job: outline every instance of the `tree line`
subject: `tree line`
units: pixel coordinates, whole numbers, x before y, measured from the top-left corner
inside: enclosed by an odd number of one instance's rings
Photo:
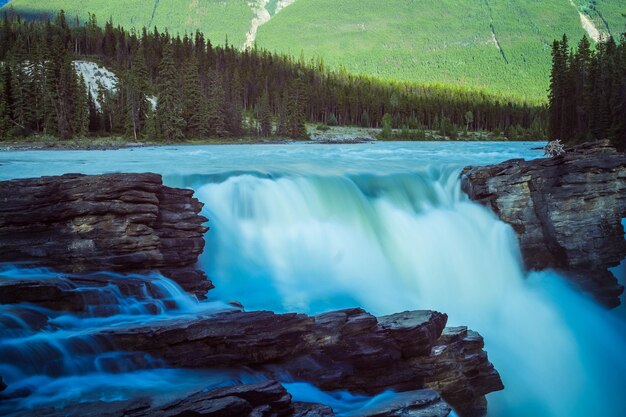
[[[5,13],[0,24],[0,132],[2,137],[42,133],[67,138],[90,134],[121,135],[136,138],[159,138],[169,141],[208,137],[234,137],[248,135],[302,138],[307,136],[304,122],[402,129],[461,129],[512,132],[534,136],[543,135],[547,124],[546,109],[539,103],[520,103],[512,99],[462,87],[385,82],[369,77],[350,74],[342,69],[329,71],[322,59],[306,60],[255,48],[240,50],[231,45],[215,46],[198,31],[191,35],[173,36],[156,28],[130,32],[108,20],[102,28],[92,14],[84,24],[77,19],[69,22],[62,11],[52,20],[26,22],[12,12]],[[94,61],[112,70],[118,77],[117,89],[109,90],[101,86],[96,95],[88,90],[72,65],[77,58]]]
[[[618,43],[611,37],[599,43],[593,49],[586,36],[580,40],[575,51],[569,45],[569,40],[565,34],[561,40],[555,40],[552,47],[552,65],[549,96],[549,136],[553,139],[558,139],[567,144],[573,144],[590,140],[609,139],[620,149],[626,149],[626,32]]]

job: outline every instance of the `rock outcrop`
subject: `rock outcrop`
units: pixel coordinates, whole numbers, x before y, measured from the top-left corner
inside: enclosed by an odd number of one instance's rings
[[[180,283],[185,289],[202,297],[213,286],[203,273],[192,268],[204,247],[204,234],[207,229],[203,224],[207,219],[199,215],[202,205],[193,195],[193,191],[163,186],[160,174],[110,174],[89,176],[77,174],[0,182],[0,262],[32,262],[69,272],[111,271],[124,273],[157,270]]]
[[[180,417],[184,416],[223,417],[335,417],[332,408],[320,404],[293,402],[291,396],[282,385],[275,381],[268,381],[263,383],[238,385],[198,392],[162,405],[155,405],[147,401],[135,400],[111,402],[79,403],[63,409],[36,409],[38,417],[82,417],[92,415],[103,417]],[[418,390],[400,394],[384,400],[371,409],[363,410],[356,414],[360,417],[396,417],[400,416],[423,417],[447,417],[451,410],[434,390]]]
[[[170,366],[190,368],[233,367],[246,366],[275,379],[287,373],[297,380],[309,381],[324,390],[346,389],[352,392],[373,395],[388,389],[400,391],[433,388],[463,416],[483,416],[486,412],[485,394],[504,388],[499,376],[483,350],[483,340],[479,335],[464,328],[444,329],[447,319],[445,314],[429,311],[408,312],[377,318],[358,308],[328,313],[312,317],[300,314],[276,314],[269,312],[234,312],[187,320],[168,320],[144,326],[112,329],[101,333],[121,349],[129,351],[140,351],[165,360]]]
[[[626,154],[617,152],[606,140],[568,149],[564,155],[552,159],[522,160],[512,160],[486,167],[467,167],[462,174],[463,188],[470,198],[489,207],[504,221],[512,226],[517,233],[526,267],[530,269],[540,269],[551,268],[563,271],[568,278],[578,286],[591,294],[600,302],[610,307],[620,305],[619,297],[624,289],[608,269],[617,266],[626,255],[626,243],[621,222],[626,215]]]

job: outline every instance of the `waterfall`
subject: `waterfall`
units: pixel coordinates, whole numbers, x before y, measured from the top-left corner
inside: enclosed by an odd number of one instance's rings
[[[206,203],[206,214],[216,226],[208,236],[202,263],[217,285],[210,297],[239,300],[248,308],[313,313],[334,309],[360,306],[376,314],[387,314],[408,309],[435,309],[450,314],[449,325],[467,325],[484,335],[490,358],[501,373],[506,390],[490,395],[490,416],[519,416],[554,417],[620,414],[626,407],[623,392],[626,363],[621,359],[626,348],[626,324],[612,312],[604,310],[566,284],[563,278],[552,272],[525,273],[514,231],[487,209],[470,201],[460,192],[459,171],[443,166],[405,174],[320,176],[316,175],[294,175],[274,176],[246,174],[221,175],[196,186],[200,199]]]
[[[466,165],[496,163],[512,158],[534,158],[542,155],[539,143],[448,142],[382,143],[357,145],[285,145],[179,146],[109,151],[18,151],[0,153],[0,178],[6,179],[79,172],[90,174],[110,172],[159,172],[167,185],[193,188],[203,203],[211,226],[201,264],[217,287],[208,294],[212,303],[198,303],[162,277],[140,278],[147,284],[131,294],[118,285],[100,286],[93,275],[81,293],[87,300],[106,300],[80,313],[59,313],[24,304],[0,306],[0,349],[7,349],[18,340],[41,343],[75,340],[81,356],[74,370],[64,370],[62,349],[57,344],[56,365],[45,371],[14,365],[0,356],[0,374],[8,381],[8,394],[22,388],[33,392],[30,396],[0,403],[0,415],[19,407],[146,396],[163,399],[242,376],[222,371],[195,371],[168,369],[146,358],[126,357],[102,341],[94,346],[87,342],[95,329],[225,308],[224,301],[240,300],[248,310],[265,309],[313,313],[358,305],[378,315],[409,309],[434,309],[450,314],[449,325],[467,325],[484,335],[489,357],[500,372],[506,388],[489,396],[491,417],[558,417],[621,416],[625,414],[626,308],[606,312],[552,272],[528,273],[523,270],[514,232],[486,209],[468,201],[459,189],[458,170]],[[296,399],[328,402],[345,411],[367,404],[370,399],[343,393],[325,393],[297,382],[287,385]],[[56,279],[56,272],[18,269],[0,271],[0,279]],[[116,275],[107,274],[114,283]]]

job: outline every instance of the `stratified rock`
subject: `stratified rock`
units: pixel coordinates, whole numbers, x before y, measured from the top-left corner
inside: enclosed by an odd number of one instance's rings
[[[175,307],[175,300],[168,299],[159,285],[162,280],[144,276],[134,275],[130,277],[113,276],[105,273],[93,274],[78,276],[58,273],[57,277],[31,277],[0,279],[0,304],[26,308],[25,303],[55,311],[65,311],[75,313],[83,313],[88,312],[90,316],[105,317],[123,313],[124,305],[120,297],[132,297],[136,304],[141,306],[146,313],[156,314],[164,306],[171,309]],[[31,314],[24,322],[30,325],[36,325],[39,318]],[[8,316],[5,314],[0,316],[0,320]]]
[[[153,356],[165,359],[171,366],[194,368],[245,366],[275,378],[288,373],[297,380],[309,381],[325,390],[345,389],[357,393],[373,395],[388,389],[406,391],[434,387],[462,416],[480,416],[486,412],[485,394],[503,388],[499,375],[487,358],[480,336],[463,328],[444,331],[447,315],[430,311],[407,312],[378,319],[360,309],[349,309],[311,317],[300,314],[276,314],[269,312],[237,312],[197,318],[193,320],[168,320],[144,326],[112,329],[101,333],[123,350],[146,352]]]
[[[417,391],[398,393],[378,402],[372,407],[366,410],[353,413],[348,413],[345,417],[441,417],[445,417],[449,415],[451,411],[450,406],[442,401],[438,393],[432,390],[421,390]]]
[[[294,413],[294,417],[335,417],[335,413],[333,412],[332,408],[321,404],[300,402],[294,402],[293,405]]]
[[[620,305],[619,297],[624,289],[608,269],[617,266],[626,255],[626,243],[621,222],[626,215],[626,154],[617,152],[606,140],[571,148],[562,156],[551,159],[523,160],[512,160],[486,167],[467,167],[462,174],[463,188],[470,198],[489,207],[504,221],[512,226],[517,233],[527,269],[539,269],[551,268],[563,271],[570,280],[609,307]]]
[[[77,174],[0,182],[0,262],[33,262],[68,272],[112,271],[125,273],[160,270],[178,280],[185,289],[202,296],[213,286],[203,273],[192,269],[204,247],[203,236],[207,229],[203,224],[207,219],[199,215],[202,205],[193,195],[193,191],[163,186],[160,174],[112,174],[87,176]]]
[[[88,416],[111,417],[175,417],[194,416],[217,417],[261,417],[265,416],[284,417],[293,417],[293,409],[291,403],[291,396],[277,381],[269,381],[257,384],[239,385],[194,393],[175,400],[166,404],[156,405],[149,399],[108,402],[77,403],[62,409],[55,409],[49,408],[13,414],[14,417],[36,415],[42,417],[81,417]]]
[[[296,402],[292,403],[291,396],[280,383],[273,380],[261,383],[241,385],[198,392],[162,405],[155,405],[149,400],[134,400],[110,402],[98,402],[74,404],[66,408],[56,409],[49,408],[32,410],[22,413],[17,412],[11,417],[29,416],[36,415],[40,417],[80,417],[89,416],[110,417],[184,417],[188,416],[201,417],[335,417],[334,411],[330,407],[320,404]],[[363,417],[447,417],[451,410],[450,406],[444,402],[436,392],[431,390],[419,390],[397,394],[394,394],[365,410],[361,410],[351,415]]]

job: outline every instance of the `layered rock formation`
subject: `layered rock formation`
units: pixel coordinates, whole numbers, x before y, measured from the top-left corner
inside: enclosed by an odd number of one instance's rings
[[[621,222],[626,215],[626,154],[617,152],[606,140],[583,145],[570,149],[563,155],[552,159],[525,160],[512,160],[486,167],[467,167],[462,174],[463,189],[472,199],[489,207],[504,221],[512,226],[517,233],[527,269],[539,269],[552,268],[563,271],[568,278],[582,289],[590,293],[600,302],[610,307],[620,305],[619,297],[624,289],[608,269],[617,266],[626,255],[626,243]]]
[[[101,417],[176,417],[189,416],[222,417],[334,417],[335,415],[331,408],[319,404],[292,402],[292,397],[277,381],[268,381],[263,383],[232,386],[194,393],[184,398],[161,405],[154,405],[147,401],[121,401],[110,403],[81,403],[62,409],[37,409],[37,415],[41,417],[81,417],[89,415],[97,415]],[[400,394],[382,401],[373,408],[356,414],[361,417],[396,417],[400,416],[421,417],[447,417],[451,410],[434,390],[419,390]]]
[[[504,388],[499,376],[483,350],[483,340],[479,335],[464,328],[444,329],[447,318],[445,314],[429,311],[415,311],[377,318],[359,309],[332,312],[313,317],[300,314],[276,314],[269,312],[235,312],[188,320],[170,320],[143,326],[110,330],[102,333],[117,346],[128,351],[141,351],[166,360],[168,364],[178,367],[195,368],[246,366],[272,377],[278,377],[286,372],[298,380],[310,381],[324,390],[346,389],[352,392],[373,395],[388,389],[403,391],[427,388],[436,389],[462,416],[480,416],[486,413],[485,394]]]
[[[177,281],[187,290],[202,296],[213,286],[204,274],[193,267],[204,246],[203,234],[208,230],[203,224],[207,219],[199,215],[202,205],[193,195],[194,191],[165,187],[159,174],[112,174],[88,176],[76,174],[68,174],[63,176],[16,180],[0,182],[0,262],[33,262],[71,272],[112,271],[125,273],[157,270]]]

